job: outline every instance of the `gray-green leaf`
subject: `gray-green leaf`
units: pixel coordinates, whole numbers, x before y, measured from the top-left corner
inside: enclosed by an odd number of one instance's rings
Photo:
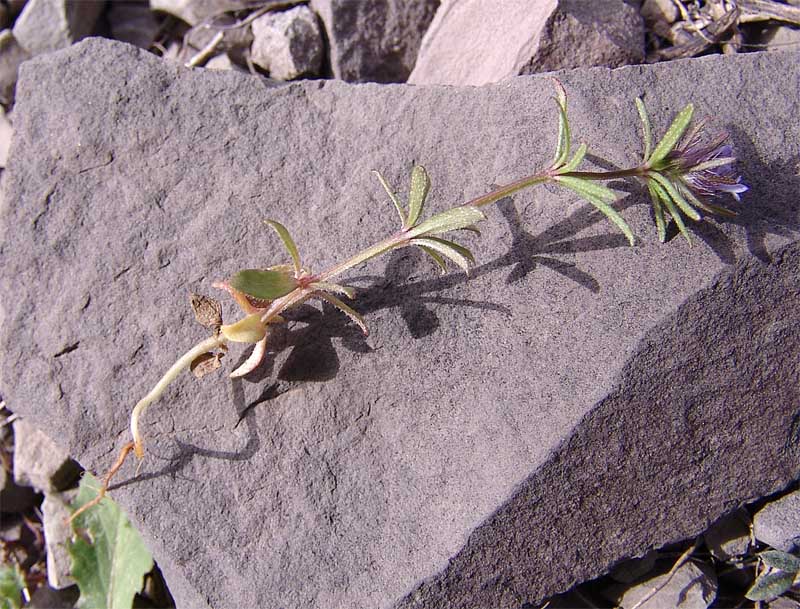
[[[778,550],[770,550],[759,553],[758,557],[768,566],[788,572],[795,573],[800,572],[800,558],[792,554]]]
[[[609,203],[616,200],[616,194],[610,189],[601,185],[584,179],[567,176],[557,176],[555,180],[578,194],[583,198],[593,205],[621,230],[628,240],[632,247],[635,243],[635,238],[631,229],[622,217]]]
[[[426,237],[411,239],[410,244],[424,247],[434,251],[448,258],[461,268],[465,273],[469,274],[469,264],[474,262],[474,257],[468,249],[452,241],[434,237]]]
[[[423,209],[430,187],[430,180],[424,167],[417,165],[412,169],[411,184],[408,205],[408,214],[406,224],[407,227],[412,227],[418,220]]]
[[[301,263],[297,247],[289,232],[284,225],[276,221],[268,219],[264,222],[274,229],[284,244],[293,261],[295,273],[299,275],[301,268]]]
[[[264,300],[274,300],[288,294],[298,286],[296,279],[289,274],[277,270],[246,269],[236,273],[229,282],[234,289],[256,298]]]
[[[423,236],[441,234],[449,231],[468,228],[480,221],[485,220],[485,215],[478,208],[471,206],[459,206],[436,215],[421,223],[408,232],[408,236],[412,238]]]
[[[134,596],[142,588],[144,575],[153,568],[153,560],[139,534],[121,510],[110,498],[106,497],[97,506],[84,512],[75,519],[73,526],[78,533],[68,549],[72,559],[72,574],[80,590],[79,607],[86,609],[106,608],[111,609],[130,609]],[[76,509],[94,498],[100,486],[99,482],[87,472],[81,481],[78,494],[72,507]]]
[[[642,99],[640,98],[636,98],[635,102],[640,119],[642,123],[643,131],[644,148],[643,155],[643,162],[647,162],[652,146],[652,135],[651,124]]]
[[[770,601],[780,596],[792,586],[796,574],[779,570],[764,574],[758,577],[752,587],[745,593],[745,597],[750,600],[757,601]]]
[[[673,121],[666,133],[653,152],[647,162],[650,167],[654,167],[658,163],[664,159],[675,147],[691,122],[694,109],[693,104],[688,104],[677,116]]]
[[[381,173],[374,169],[373,172],[377,177],[386,192],[392,201],[400,218],[401,224],[406,229],[407,224],[402,205],[390,186]]]

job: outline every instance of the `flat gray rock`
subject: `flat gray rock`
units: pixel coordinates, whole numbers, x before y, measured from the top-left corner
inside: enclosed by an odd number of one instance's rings
[[[498,82],[510,77],[569,68],[596,66],[612,67],[640,63],[644,60],[644,24],[637,5],[623,0],[505,0],[500,10],[495,0],[443,0],[421,43],[416,63],[407,81],[414,84],[479,85]]]
[[[329,51],[330,69],[333,77],[350,82],[405,82],[414,67],[421,42],[440,4],[440,0],[360,0],[356,2],[349,0],[310,0],[310,6],[319,16],[325,28]]]
[[[591,151],[623,166],[637,163],[641,147],[634,97],[644,94],[658,134],[687,101],[733,134],[749,186],[735,221],[706,220],[693,226],[694,249],[678,238],[659,245],[642,191],[634,186],[617,205],[641,240],[634,249],[599,214],[567,192],[549,187],[517,194],[490,210],[481,237],[470,236],[479,261],[469,280],[457,272],[441,277],[417,253],[403,250],[348,274],[372,333],[366,339],[336,311],[308,306],[294,313],[272,343],[271,364],[245,380],[181,377],[143,419],[149,453],[137,478],[127,463],[113,493],[145,535],[180,607],[520,607],[598,575],[623,558],[699,533],[734,506],[778,490],[800,475],[798,392],[800,254],[796,167],[800,135],[787,127],[798,115],[798,54],[774,52],[617,69],[580,70],[559,75],[570,95],[574,133]],[[213,294],[210,284],[242,268],[286,262],[282,247],[261,220],[276,217],[291,229],[308,264],[321,270],[396,230],[396,214],[370,170],[379,169],[404,194],[412,162],[424,163],[433,179],[429,212],[456,204],[544,166],[551,159],[556,121],[550,77],[525,77],[480,89],[307,82],[270,88],[251,75],[184,69],[120,43],[89,40],[23,64],[0,226],[0,293],[4,313],[0,342],[0,391],[12,409],[46,429],[86,467],[105,471],[127,438],[128,413],[180,353],[205,336],[189,308],[189,291]],[[226,371],[246,355],[234,348],[225,361]],[[226,301],[224,316],[232,321],[236,308]]]

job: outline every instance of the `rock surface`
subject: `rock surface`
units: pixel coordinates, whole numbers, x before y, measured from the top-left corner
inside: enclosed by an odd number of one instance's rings
[[[791,552],[800,548],[800,491],[795,491],[767,504],[753,516],[753,532],[756,539],[777,549],[787,552]]]
[[[695,248],[677,239],[658,245],[642,191],[634,189],[618,205],[641,240],[632,250],[618,232],[570,193],[546,188],[518,194],[491,210],[476,249],[479,262],[469,281],[455,273],[442,277],[414,252],[401,251],[349,274],[372,332],[368,339],[334,311],[304,307],[273,338],[270,366],[246,380],[180,378],[143,420],[149,451],[138,478],[127,464],[113,492],[147,539],[180,607],[520,607],[599,574],[626,556],[696,535],[737,504],[778,491],[800,475],[798,396],[800,257],[796,164],[800,139],[784,127],[799,114],[797,53],[725,56],[616,70],[581,70],[560,75],[570,95],[573,133],[614,164],[635,164],[641,149],[634,97],[644,93],[658,134],[687,101],[733,133],[750,187],[735,221],[708,220],[694,226]],[[126,438],[129,410],[179,354],[204,335],[189,309],[189,291],[211,293],[210,284],[244,266],[286,262],[279,242],[263,227],[263,218],[278,218],[292,230],[307,263],[320,270],[397,229],[394,211],[369,170],[379,169],[404,193],[411,163],[424,163],[432,176],[431,211],[466,200],[549,162],[556,125],[550,77],[529,77],[479,89],[303,82],[270,89],[246,74],[182,69],[122,44],[90,40],[23,64],[0,226],[0,298],[4,306],[0,340],[0,392],[26,416],[53,432],[83,465],[104,470]],[[233,349],[226,369],[243,357]]]
[[[723,517],[712,525],[704,534],[704,540],[708,549],[715,558],[721,561],[727,561],[733,558],[744,556],[748,551],[751,543],[750,534],[751,520],[746,510],[741,509]]]
[[[644,56],[644,24],[637,8],[623,0],[535,0],[508,0],[499,11],[495,0],[444,0],[422,42],[416,64],[407,82],[419,84],[481,85],[496,82],[512,76],[570,68],[603,65],[613,67],[643,62]]]
[[[268,71],[271,78],[278,80],[291,80],[303,76],[318,75],[323,57],[323,42],[316,15],[307,6],[298,6],[287,11],[267,13],[252,22],[253,39],[251,54],[253,62]]]
[[[414,66],[421,42],[440,4],[440,0],[362,0],[356,3],[349,0],[311,0],[311,7],[318,13],[325,27],[330,51],[330,67],[334,77],[350,82],[405,82]]]

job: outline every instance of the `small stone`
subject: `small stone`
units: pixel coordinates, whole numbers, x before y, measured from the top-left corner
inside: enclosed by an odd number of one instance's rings
[[[800,28],[783,25],[778,25],[771,29],[770,34],[766,43],[766,49],[769,51],[783,51],[789,49],[796,49],[800,48]]]
[[[226,53],[217,55],[208,60],[204,66],[206,69],[217,70],[231,70],[237,67]]]
[[[47,573],[49,585],[55,589],[63,589],[75,583],[70,573],[71,569],[71,559],[67,546],[72,533],[71,527],[68,520],[72,513],[69,506],[77,494],[77,490],[60,493],[46,493],[42,506],[42,513],[47,556]]]
[[[508,0],[499,12],[495,0],[444,0],[423,40],[415,67],[407,82],[414,84],[482,85],[518,75],[581,67],[598,66],[617,67],[623,65],[642,62],[644,58],[644,23],[638,10],[622,0],[599,2],[592,0],[552,0],[532,3],[527,0]],[[495,44],[500,38],[505,42],[501,45]]]
[[[212,16],[229,11],[235,11],[253,7],[253,0],[150,0],[150,6],[152,10],[166,13],[174,16],[193,26]]]
[[[33,594],[30,603],[25,605],[26,609],[72,609],[75,605],[80,595],[78,587],[74,586],[59,590],[53,588],[47,585],[37,588]]]
[[[745,555],[750,547],[750,519],[748,514],[745,510],[741,509],[723,517],[714,523],[704,535],[706,545],[713,556],[719,560],[726,561],[732,558]]]
[[[333,77],[350,82],[405,82],[414,67],[422,40],[436,13],[441,0],[361,0],[357,3],[350,0],[311,0],[311,8],[321,17],[330,48],[330,61]]]
[[[673,0],[644,0],[641,10],[641,15],[647,23],[664,22],[668,24],[674,23],[678,18],[680,14],[677,6]]]
[[[113,0],[110,4],[107,14],[112,37],[118,40],[146,49],[153,43],[158,33],[159,23],[146,0],[133,1],[127,0]]]
[[[13,133],[13,127],[8,114],[0,107],[0,168],[4,168],[6,166],[11,140]]]
[[[304,5],[283,12],[268,13],[253,21],[252,28],[254,39],[251,49],[251,57],[254,63],[267,70],[272,78],[279,80],[290,80],[305,76],[316,75],[319,71],[322,59],[322,39],[316,15]]]
[[[13,30],[14,35],[24,49],[33,55],[50,52],[67,47],[92,33],[96,22],[104,7],[103,2],[89,2],[78,0],[29,0],[15,23]]]
[[[639,605],[639,609],[705,609],[715,600],[717,588],[717,581],[713,570],[708,565],[691,562],[687,562],[676,571],[668,582],[643,604]],[[638,603],[655,588],[661,585],[668,578],[666,573],[637,583],[623,593],[618,604],[624,609],[630,609]]]
[[[790,552],[800,544],[800,491],[794,491],[766,505],[753,516],[753,531],[756,539],[776,549]]]
[[[50,492],[62,490],[69,487],[77,478],[80,473],[80,466],[60,447],[48,436],[23,419],[16,419],[13,423],[15,438],[14,477],[17,484],[29,486],[44,492]]]
[[[651,571],[654,568],[659,555],[658,551],[650,551],[642,557],[627,560],[615,566],[609,574],[611,578],[620,583],[630,583],[640,578]]]
[[[6,29],[0,32],[0,103],[9,106],[13,103],[19,65],[31,56],[22,47],[15,38],[11,30]]]

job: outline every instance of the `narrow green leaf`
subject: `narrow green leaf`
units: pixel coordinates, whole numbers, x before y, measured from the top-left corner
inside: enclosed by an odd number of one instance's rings
[[[368,330],[365,321],[361,315],[353,309],[336,297],[325,292],[316,292],[314,296],[326,301],[333,305],[345,314],[359,326],[364,334],[364,335],[368,335]]]
[[[570,140],[571,136],[566,109],[566,106],[562,106],[561,103],[557,102],[559,117],[559,122],[557,140],[558,138],[556,153],[552,166],[559,167],[563,165],[568,157],[570,150]]]
[[[606,216],[613,223],[614,223],[627,238],[631,246],[635,245],[635,237],[631,229],[622,217],[609,203],[616,200],[616,194],[611,190],[601,185],[578,178],[558,176],[555,180],[575,192],[594,206]]]
[[[701,217],[699,213],[687,202],[679,191],[668,178],[657,172],[649,174],[649,177],[659,183],[667,192],[672,199],[683,212],[688,217],[695,221],[699,221]]]
[[[644,144],[643,161],[646,163],[650,154],[652,146],[652,135],[651,124],[644,104],[642,98],[636,98],[636,105],[643,128],[643,140]]]
[[[246,269],[238,272],[230,279],[229,283],[233,288],[250,296],[264,300],[274,300],[288,294],[298,286],[296,279],[289,274],[274,270]]]
[[[676,207],[666,190],[655,180],[648,180],[653,186],[660,199],[675,222],[679,230],[686,240],[690,247],[692,246],[691,237],[686,227],[680,212]]]
[[[649,159],[647,160],[647,164],[652,167],[664,159],[675,147],[691,122],[694,109],[693,104],[688,104],[675,118],[662,139],[656,147]]]
[[[605,186],[596,182],[580,178],[569,176],[559,176],[553,179],[579,193],[584,192],[588,193],[608,203],[612,203],[618,199],[617,193]]]
[[[693,194],[690,189],[679,184],[678,186],[681,193],[691,205],[692,205],[710,213],[721,215],[729,218],[733,218],[737,216],[736,212],[702,201]]]
[[[311,288],[343,295],[347,297],[351,300],[355,298],[355,290],[351,287],[333,283],[321,282],[316,282],[309,284]]]
[[[745,597],[750,600],[757,601],[770,601],[778,597],[788,590],[793,585],[794,573],[780,570],[763,574],[758,577],[752,587],[745,593]]]
[[[414,238],[409,243],[413,245],[424,246],[448,258],[461,268],[465,273],[469,274],[469,264],[474,261],[474,257],[468,249],[452,241],[434,237],[425,237],[423,238]]]
[[[444,258],[440,255],[434,250],[426,246],[422,245],[418,245],[418,247],[431,257],[434,261],[439,267],[442,274],[446,274],[447,270],[446,265]]]
[[[24,579],[22,572],[17,564],[0,566],[0,609],[21,609],[23,606],[23,600],[22,593],[26,585]]]
[[[264,222],[274,229],[284,244],[293,261],[294,269],[296,275],[299,275],[301,271],[301,263],[297,247],[289,232],[285,226],[276,221],[268,219]]]
[[[653,204],[653,208],[659,242],[664,243],[666,240],[666,225],[663,207],[659,196],[650,180],[647,180],[647,184]]]
[[[412,238],[420,236],[441,234],[449,231],[468,228],[480,221],[485,219],[485,215],[478,208],[471,206],[459,206],[436,215],[421,223],[415,227],[408,231],[408,237]]]
[[[75,536],[68,549],[72,559],[72,574],[80,590],[79,607],[128,608],[132,606],[134,595],[142,589],[144,575],[153,568],[153,560],[139,534],[121,510],[111,499],[106,497],[96,506],[79,515],[73,523],[74,530],[86,532]],[[72,507],[77,509],[91,500],[97,495],[100,484],[94,477],[86,473],[80,483],[78,494]]]
[[[575,170],[580,164],[583,160],[585,156],[587,151],[587,147],[585,143],[583,143],[576,152],[572,159],[567,163],[559,170],[558,169],[558,174],[562,174],[571,172]]]
[[[373,172],[377,177],[384,189],[387,193],[392,201],[400,218],[401,224],[404,228],[408,225],[407,224],[403,208],[399,200],[381,173],[374,169]]]
[[[792,554],[778,550],[769,550],[760,553],[758,556],[766,565],[786,572],[795,573],[800,572],[800,558]]]
[[[415,165],[412,171],[411,180],[411,187],[409,195],[408,208],[408,215],[406,224],[406,228],[414,226],[419,218],[422,211],[431,185],[430,180],[424,167],[419,165]]]

